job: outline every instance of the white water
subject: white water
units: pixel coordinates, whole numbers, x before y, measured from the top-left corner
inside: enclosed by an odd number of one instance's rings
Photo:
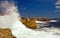
[[[13,2],[5,1],[0,1],[0,10],[1,12],[0,13],[4,13],[2,14],[4,15],[0,16],[0,28],[1,28],[10,27],[8,28],[12,27],[12,26],[18,18],[19,16],[17,7],[16,4],[15,6]]]
[[[60,30],[57,28],[52,28],[54,27],[50,28],[43,28],[39,31],[35,31],[31,29],[26,28],[25,25],[24,25],[18,20],[18,16],[20,16],[16,13],[18,13],[17,7],[12,3],[7,1],[6,0],[4,4],[4,0],[2,3],[0,3],[2,7],[3,7],[7,10],[2,11],[4,14],[9,13],[7,16],[6,15],[3,16],[6,16],[6,17],[5,19],[4,17],[1,19],[2,21],[0,21],[1,22],[4,24],[0,24],[3,25],[2,28],[4,26],[8,28],[13,28],[11,29],[13,34],[13,35],[17,37],[18,38],[60,38]],[[14,16],[10,18],[8,17],[7,17],[9,15]],[[11,21],[9,21],[8,22],[4,20],[7,19]],[[13,18],[14,21],[12,21]],[[7,23],[4,23],[5,21]],[[11,22],[11,26],[10,24]],[[0,16],[0,18],[1,18],[1,17]],[[3,19],[3,20],[2,20],[2,19]]]

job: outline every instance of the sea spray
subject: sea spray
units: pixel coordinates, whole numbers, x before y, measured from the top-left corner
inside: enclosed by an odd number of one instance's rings
[[[1,29],[3,26],[4,28],[7,27],[7,28],[12,27],[12,25],[16,22],[14,21],[18,20],[19,15],[17,6],[15,4],[13,1],[3,0],[1,1],[0,2],[0,14],[1,12],[0,19],[0,25]]]

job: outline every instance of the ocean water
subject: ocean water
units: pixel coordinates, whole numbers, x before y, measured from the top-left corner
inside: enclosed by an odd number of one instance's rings
[[[15,26],[13,26],[13,30],[12,31],[15,36],[17,36],[17,38],[60,38],[60,29],[58,28],[53,27],[47,28],[46,27],[38,29],[32,29],[26,28],[24,24],[22,24],[22,22],[17,21],[15,24]]]

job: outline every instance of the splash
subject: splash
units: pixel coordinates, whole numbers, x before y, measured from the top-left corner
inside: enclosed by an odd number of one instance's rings
[[[12,23],[13,25],[15,21],[18,20],[19,16],[18,11],[18,9],[14,2],[6,0],[4,1],[0,1],[0,14],[1,12],[2,16],[0,16],[0,24],[1,26],[0,27],[11,27],[12,25]]]
[[[10,1],[5,1],[7,0],[3,1],[0,1],[0,9],[1,13],[6,14],[11,13],[9,14],[14,13],[18,13],[18,9],[14,2]]]

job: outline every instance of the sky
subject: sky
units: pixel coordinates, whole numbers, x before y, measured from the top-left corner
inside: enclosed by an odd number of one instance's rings
[[[56,12],[57,8],[56,10],[55,2],[56,4],[57,0],[17,0],[18,4],[18,6],[20,13],[21,16],[30,17],[48,17],[59,18],[60,17],[60,13]]]
[[[47,17],[51,18],[49,17],[56,18],[60,18],[60,12],[55,11],[59,8],[56,8],[56,2],[59,0],[14,0],[14,2],[17,2],[18,9],[21,16],[26,17]],[[58,6],[57,5],[57,7],[58,7]]]

